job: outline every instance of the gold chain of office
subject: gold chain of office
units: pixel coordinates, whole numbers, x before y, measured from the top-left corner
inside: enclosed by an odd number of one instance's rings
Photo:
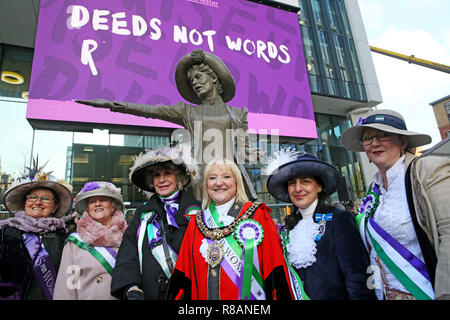
[[[256,210],[262,203],[255,202],[238,218],[232,223],[226,227],[212,228],[207,227],[203,220],[202,213],[201,211],[197,213],[195,219],[196,219],[196,223],[202,234],[207,238],[213,240],[219,240],[233,233],[237,225],[242,221],[250,218]]]

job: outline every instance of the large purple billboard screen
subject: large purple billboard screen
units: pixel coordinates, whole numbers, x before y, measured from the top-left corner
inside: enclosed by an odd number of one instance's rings
[[[228,104],[238,108],[247,107],[249,111],[249,128],[254,130],[267,129],[278,129],[281,136],[316,138],[316,131],[313,109],[297,14],[244,0],[153,0],[149,1],[89,0],[58,1],[42,0],[37,33],[27,113],[27,118],[68,122],[110,124],[132,126],[177,128],[179,126],[163,121],[116,113],[75,103],[75,99],[102,99],[150,104],[172,105],[182,99],[176,88],[174,76],[176,66],[181,57],[197,48],[214,53],[223,60],[231,72],[236,83],[236,95]]]

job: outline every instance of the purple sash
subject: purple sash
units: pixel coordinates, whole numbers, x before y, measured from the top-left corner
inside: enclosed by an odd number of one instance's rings
[[[39,240],[36,234],[32,233],[24,233],[23,237],[25,245],[31,257],[37,256],[36,260],[33,266],[33,272],[47,300],[53,300],[53,295],[54,287],[56,276],[56,272],[52,262],[48,253],[45,249],[43,245]]]

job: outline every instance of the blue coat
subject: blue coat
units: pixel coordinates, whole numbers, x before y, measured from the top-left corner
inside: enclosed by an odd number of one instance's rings
[[[371,273],[367,271],[369,264],[369,258],[356,227],[354,214],[349,211],[344,211],[330,207],[318,206],[314,214],[314,220],[318,213],[332,213],[331,221],[327,221],[325,227],[325,231],[320,240],[316,241],[317,249],[316,258],[316,262],[306,268],[301,268],[296,270],[303,282],[305,291],[311,300],[360,300],[375,299],[374,290],[370,290],[367,285],[367,281]]]

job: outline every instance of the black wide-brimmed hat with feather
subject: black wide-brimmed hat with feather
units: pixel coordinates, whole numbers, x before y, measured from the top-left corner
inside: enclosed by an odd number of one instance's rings
[[[339,183],[339,174],[336,168],[332,165],[306,152],[294,150],[290,148],[282,149],[269,159],[267,166],[263,169],[263,174],[269,176],[267,180],[267,188],[270,194],[279,200],[289,203],[291,202],[287,189],[287,182],[292,179],[301,175],[311,175],[320,178],[324,185],[326,193],[330,195],[336,191]]]
[[[40,167],[38,164],[38,158],[33,159],[33,168],[28,167],[26,168],[29,172],[14,181],[9,189],[5,193],[3,198],[4,204],[7,210],[14,214],[19,211],[24,210],[26,196],[31,190],[39,188],[46,188],[52,190],[55,194],[57,198],[59,206],[52,216],[53,217],[59,218],[68,213],[72,206],[73,200],[72,191],[72,186],[64,180],[59,180],[51,174],[53,172],[43,172],[43,169],[47,163]]]

